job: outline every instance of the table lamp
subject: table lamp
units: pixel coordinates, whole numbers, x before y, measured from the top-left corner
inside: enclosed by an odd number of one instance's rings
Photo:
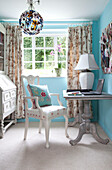
[[[79,59],[79,61],[76,67],[75,66],[75,70],[80,70],[82,71],[79,76],[79,80],[81,87],[81,89],[92,89],[94,81],[94,73],[90,71],[93,70],[98,70],[99,68],[95,61],[94,56],[93,54],[82,54]]]

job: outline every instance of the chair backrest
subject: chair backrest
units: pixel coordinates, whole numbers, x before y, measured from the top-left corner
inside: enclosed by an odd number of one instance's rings
[[[22,75],[21,77],[22,79],[23,93],[26,97],[26,95],[25,84],[24,79],[26,79],[29,85],[30,84],[34,84],[35,80],[37,80],[37,85],[39,85],[39,76],[35,76],[31,75],[27,76]]]

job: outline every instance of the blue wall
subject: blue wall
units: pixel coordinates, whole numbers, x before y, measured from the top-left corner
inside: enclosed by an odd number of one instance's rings
[[[60,99],[64,106],[68,106],[65,104],[67,103],[65,99],[63,97],[63,90],[67,89],[67,78],[65,77],[51,77],[47,78],[49,77],[43,78],[41,76],[40,80],[40,84],[47,84],[50,92],[53,93],[59,93],[60,95]],[[98,34],[99,33],[98,30],[99,25],[98,21],[93,21],[92,32],[93,36],[92,39],[93,47],[93,51],[92,51],[95,56],[95,59],[98,65],[99,60],[98,55],[98,47],[99,43]],[[98,106],[98,102],[96,101],[92,101],[93,111],[93,121],[97,121]],[[57,29],[66,29],[69,27],[66,25],[58,25],[54,26],[56,25],[50,26],[52,25],[48,26],[47,25],[43,27],[46,29],[50,29],[48,28]],[[99,71],[94,71],[95,77],[94,85],[94,89],[96,89],[96,87],[99,75]],[[56,97],[52,97],[53,104],[58,104],[56,100]],[[69,21],[70,23],[74,23],[75,26],[75,23],[76,23],[78,22],[74,22]],[[57,22],[52,22],[52,23],[56,23]],[[60,23],[65,23],[66,22],[62,22]],[[51,22],[48,22],[46,23],[50,23]],[[61,22],[58,22],[59,23]],[[62,118],[61,119],[62,121]]]
[[[62,91],[65,89],[67,89],[67,78],[65,77],[59,77],[61,78],[57,77],[56,78],[48,77],[50,78],[46,77],[47,78],[43,77],[45,78],[40,78],[40,84],[47,84],[49,88],[49,91],[52,92],[59,93],[60,95],[60,99],[64,106],[66,106],[66,102],[64,98],[63,99]],[[99,22],[97,21],[93,21],[92,30],[92,43],[93,45],[92,50],[93,48],[92,53],[94,54],[97,65],[99,63],[98,50],[99,52],[98,46],[99,48],[99,38],[98,40],[99,34],[98,30],[99,26]],[[44,29],[48,30],[46,29],[67,29],[68,27],[68,25],[66,23],[71,23],[75,25],[70,25],[74,27],[77,22],[71,21],[45,21],[46,24],[49,23],[53,23],[51,24],[58,23],[65,23],[65,24],[66,25],[45,25],[44,28]],[[96,101],[92,101],[93,111],[93,121],[97,121],[98,117],[98,102]],[[96,87],[99,75],[99,71],[94,71],[95,76],[94,87],[92,88],[96,89]],[[57,104],[56,99],[55,97],[53,100],[53,104]],[[80,22],[78,21],[79,24],[81,21]],[[87,22],[86,20],[85,22]]]
[[[108,101],[110,100],[106,101],[100,101],[99,104],[99,114],[98,121],[99,123],[110,138],[112,141],[112,101]],[[112,0],[110,0],[102,14],[98,22],[99,22],[99,39],[100,41],[101,34],[103,29],[111,22],[112,22]],[[99,74],[99,78],[104,78],[105,80],[104,87],[104,91],[108,93],[111,93],[112,95],[112,74],[105,74],[102,72],[101,65],[101,58],[100,45],[99,47],[99,65],[100,69]]]

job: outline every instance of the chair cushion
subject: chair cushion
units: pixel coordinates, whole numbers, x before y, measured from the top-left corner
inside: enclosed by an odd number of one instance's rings
[[[29,92],[31,96],[38,96],[39,97],[38,104],[39,102],[39,106],[46,106],[53,105],[51,103],[51,99],[48,89],[47,85],[38,85],[28,84],[28,86],[27,87]],[[32,99],[33,110],[34,109],[38,108],[37,107],[36,104],[36,100],[34,99]]]
[[[27,114],[29,117],[32,117],[40,119],[40,118],[44,119],[49,118],[51,119],[65,115],[67,115],[67,108],[66,108],[62,106],[55,106],[51,105],[53,106],[47,106],[41,107],[41,108],[43,112],[43,114],[42,118],[38,109],[30,109],[32,108],[28,109]]]
[[[41,108],[43,112],[43,118],[54,118],[62,116],[67,114],[67,109],[63,106],[58,106],[52,105],[54,106],[49,106],[41,107]]]

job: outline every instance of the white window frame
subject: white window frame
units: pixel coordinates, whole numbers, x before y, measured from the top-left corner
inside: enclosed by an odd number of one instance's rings
[[[38,69],[35,69],[35,63],[42,63],[40,62],[44,63],[44,69],[46,72],[46,63],[51,61],[46,61],[46,57],[45,50],[48,49],[55,49],[55,48],[57,45],[57,37],[66,37],[66,48],[61,48],[66,50],[66,61],[61,61],[59,62],[64,63],[66,62],[66,69],[63,70],[65,70],[65,74],[63,76],[65,77],[66,76],[67,64],[67,58],[68,50],[67,46],[68,42],[67,35],[65,32],[64,34],[62,33],[56,34],[58,33],[54,34],[56,33],[46,34],[47,33],[43,34],[33,35],[32,37],[29,35],[27,35],[23,33],[22,38],[22,49],[23,47],[22,54],[22,64],[23,62],[22,66],[23,72],[24,74],[24,64],[27,63],[32,63],[32,69],[29,71],[34,72],[35,72],[35,70],[37,71]],[[35,61],[35,50],[37,49],[43,49],[44,51],[44,61]],[[32,51],[32,61],[24,61],[24,49],[31,49]],[[31,37],[32,39],[32,48],[24,48],[23,45],[24,45],[23,43],[24,37]],[[54,47],[45,47],[45,37],[54,37]],[[44,47],[36,47],[35,42],[35,38],[37,37],[44,37]],[[57,51],[54,52],[56,52],[54,58],[55,56],[55,67],[57,67],[58,59]],[[55,77],[55,75],[51,74],[53,75],[49,75],[49,77],[53,77],[51,76]],[[44,77],[42,76],[46,77],[45,75],[40,75],[41,78],[41,76]],[[53,62],[52,60],[51,62]]]

